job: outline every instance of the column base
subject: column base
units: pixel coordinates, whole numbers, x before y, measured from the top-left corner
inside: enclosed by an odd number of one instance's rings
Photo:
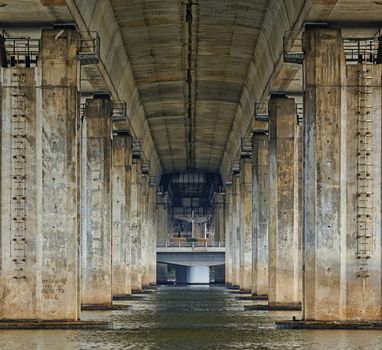
[[[241,288],[237,285],[230,284],[227,288],[227,289],[232,290],[238,290]]]
[[[132,294],[151,294],[156,292],[155,290],[151,289],[134,289],[133,291],[132,289]]]
[[[282,304],[278,305],[245,305],[244,308],[246,310],[253,310],[272,311],[299,311],[303,310],[301,304]]]
[[[250,295],[251,295],[251,291],[246,291],[238,289],[232,289],[234,290],[229,290],[230,293],[235,294]]]
[[[282,329],[329,329],[352,330],[382,330],[382,321],[313,321],[295,320],[290,321],[280,321],[276,322],[276,327]]]
[[[83,304],[85,305],[81,305],[81,310],[84,311],[108,311],[123,310],[127,310],[131,308],[133,306],[129,305],[106,305],[88,304]]]
[[[115,295],[113,296],[113,300],[118,300],[122,301],[131,300],[141,300],[145,299],[145,296],[141,295],[134,295],[131,294],[127,295]]]
[[[266,301],[268,300],[268,296],[266,295],[252,295],[250,296],[239,296],[234,298],[237,300],[253,300],[258,301],[262,300]]]
[[[109,322],[99,321],[49,321],[27,320],[18,320],[6,321],[0,320],[0,330],[14,330],[18,329],[22,330],[35,329],[55,329],[59,330],[76,329],[101,330],[111,329],[113,325]]]

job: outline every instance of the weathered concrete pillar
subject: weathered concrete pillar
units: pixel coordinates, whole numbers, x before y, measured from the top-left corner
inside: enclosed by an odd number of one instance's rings
[[[148,268],[149,284],[152,285],[156,285],[156,263],[157,233],[157,206],[156,202],[157,196],[157,187],[156,182],[154,177],[150,177],[149,189],[148,206],[148,215],[149,225],[148,230],[149,238],[148,236],[149,242],[148,256],[149,262],[149,270]]]
[[[142,287],[145,288],[149,286],[149,240],[150,232],[148,231],[149,227],[149,217],[148,219],[149,209],[148,211],[149,205],[148,201],[149,199],[149,173],[147,168],[146,170],[146,165],[143,165],[141,181],[142,191],[141,214],[141,255]]]
[[[132,168],[131,172],[132,176],[131,181],[131,195],[130,218],[130,230],[132,239],[131,254],[131,286],[132,290],[142,290],[142,257],[141,234],[142,197],[142,185],[141,181],[142,175],[142,160],[138,157],[133,157]]]
[[[309,320],[330,320],[339,319],[342,312],[341,262],[347,249],[341,255],[341,244],[345,225],[341,227],[341,192],[340,187],[341,177],[340,173],[341,163],[341,123],[342,91],[344,59],[342,48],[342,38],[339,30],[316,30],[307,28],[305,35],[306,45],[305,71],[306,87],[304,99],[305,106],[304,125],[304,176],[303,180],[304,202],[304,225],[303,229],[304,241],[304,319]]]
[[[382,169],[381,158],[381,109],[382,105],[381,74],[381,65],[368,65],[347,65],[347,113],[341,117],[346,120],[347,139],[341,142],[346,150],[347,170],[346,237],[347,246],[346,257],[346,306],[342,318],[349,320],[382,320],[382,314],[381,233],[381,173]]]
[[[294,168],[294,183],[295,189],[294,193],[295,199],[295,206],[294,219],[296,224],[295,227],[295,236],[297,236],[298,262],[297,261],[298,275],[298,297],[299,303],[302,303],[303,297],[303,274],[302,243],[303,209],[302,180],[303,158],[302,136],[303,132],[303,121],[299,120],[296,125],[295,128],[294,156],[296,164]]]
[[[83,221],[85,221],[82,231],[82,281],[82,305],[112,305],[112,270],[111,239],[112,235],[111,208],[111,180],[112,138],[111,122],[112,102],[107,99],[87,99],[85,108],[86,128],[86,159],[83,159],[83,169],[86,179],[84,186],[85,196],[83,205],[85,206]]]
[[[240,286],[240,173],[234,170],[232,177],[232,232],[232,286]]]
[[[35,76],[35,68],[2,68],[1,107],[2,122],[1,133],[1,244],[0,319],[47,320],[75,321],[79,319],[80,308],[78,274],[79,263],[78,256],[78,223],[79,205],[77,193],[78,170],[77,159],[77,130],[79,115],[78,85],[80,68],[76,58],[79,42],[78,34],[74,31],[64,31],[60,37],[55,39],[58,32],[43,30],[37,72]]]
[[[214,207],[214,231],[215,233],[214,238],[215,242],[224,242],[225,240],[225,234],[224,213],[224,193],[218,192],[217,191],[214,195],[213,203]]]
[[[253,221],[253,274],[252,293],[259,295],[268,295],[268,232],[269,190],[269,181],[268,150],[269,138],[267,132],[263,131],[254,134],[253,139]]]
[[[381,320],[381,124],[381,65],[353,66],[346,69],[340,30],[311,28],[307,27],[305,35],[306,55],[304,70],[306,85],[305,95],[303,185],[304,214],[303,234],[304,268],[304,319],[308,321],[369,320]]]
[[[112,295],[126,295],[131,294],[131,247],[130,222],[130,197],[132,152],[131,154],[132,141],[131,136],[125,132],[121,132],[115,131],[113,136],[112,149],[112,244]]]
[[[168,216],[169,204],[169,196],[167,192],[163,193],[158,193],[157,196],[157,243],[162,245],[166,243],[168,241],[169,225],[168,226],[169,220]]]
[[[226,195],[225,198],[225,207],[224,211],[225,219],[225,230],[226,234],[225,241],[226,250],[225,257],[225,282],[228,284],[232,284],[232,257],[233,253],[232,242],[233,239],[232,234],[232,200],[233,202],[232,195],[232,182],[227,182],[225,186]]]
[[[282,97],[272,96],[270,101],[269,144],[269,172],[270,176],[269,193],[269,306],[286,305],[294,305],[299,303],[299,274],[298,223],[295,214],[299,210],[295,195],[298,190],[295,185],[295,169],[298,165],[295,158],[295,128],[297,121],[295,103],[293,99]]]
[[[247,292],[252,292],[252,243],[253,245],[252,238],[253,229],[252,224],[253,205],[252,182],[252,160],[250,155],[241,158],[240,163],[240,238],[240,289]]]

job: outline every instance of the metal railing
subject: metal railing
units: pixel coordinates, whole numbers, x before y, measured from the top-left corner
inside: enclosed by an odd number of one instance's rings
[[[127,107],[126,102],[122,101],[118,101],[113,103],[112,112],[112,121],[116,122],[119,121],[125,121],[127,118]]]
[[[259,121],[265,121],[265,122],[269,121],[269,114],[268,103],[255,103],[255,119]]]
[[[381,59],[380,45],[380,41],[376,39],[345,39],[343,42],[344,49],[346,61],[349,64],[363,64],[367,63],[370,64],[374,64],[378,63]]]
[[[2,59],[1,65],[4,67],[25,67],[27,68],[36,66],[39,54],[40,48],[40,40],[27,37],[15,38],[7,38],[1,37],[0,44],[2,46],[3,52],[6,55]]]
[[[303,125],[304,111],[304,104],[302,103],[296,103],[296,109],[297,123],[300,127],[301,126]]]
[[[302,64],[304,59],[305,55],[303,47],[303,43],[302,38],[298,37],[298,38],[291,39],[291,32],[285,32],[283,40],[283,54],[284,62],[288,63],[301,64]]]
[[[82,37],[80,45],[80,49],[77,55],[78,58],[81,63],[81,65],[85,65],[98,64],[100,59],[100,37],[98,32],[93,31],[91,32],[85,32],[81,33]]]
[[[225,242],[167,242],[163,243],[159,243],[157,244],[157,248],[206,248],[221,248],[225,247]]]

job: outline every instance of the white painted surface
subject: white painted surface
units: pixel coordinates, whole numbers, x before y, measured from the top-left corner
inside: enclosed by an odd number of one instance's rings
[[[210,280],[209,271],[209,266],[192,266],[190,267],[189,268],[188,279],[188,283],[193,284],[203,284],[201,283],[209,284]]]

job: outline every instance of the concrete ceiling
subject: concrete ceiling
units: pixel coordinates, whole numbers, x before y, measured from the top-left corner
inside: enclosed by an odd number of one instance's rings
[[[218,172],[229,133],[242,92],[269,0],[213,0],[193,1],[192,12],[193,18],[191,31],[186,20],[186,9],[188,1],[124,0],[111,0],[140,95],[164,172],[176,172],[186,170],[189,147],[188,138],[190,130],[188,118],[189,87],[186,81],[187,77],[189,46],[189,34],[192,41],[191,53],[192,57],[192,116],[195,122],[195,166],[198,170]]]
[[[299,93],[302,89],[301,67],[282,63],[282,37],[287,30],[297,35],[304,21],[339,23],[345,25],[349,36],[358,35],[365,32],[350,30],[350,25],[378,26],[382,18],[382,1],[364,0],[193,0],[191,8],[192,22],[186,22],[187,0],[4,0],[0,4],[0,22],[3,28],[14,30],[20,26],[25,29],[75,21],[81,31],[97,30],[101,36],[101,64],[84,70],[83,92],[108,89],[114,97],[127,101],[129,116],[129,126],[136,136],[144,139],[144,152],[146,159],[151,160],[155,174],[186,171],[190,164],[190,148],[196,149],[193,158],[194,165],[199,171],[220,172],[224,178],[229,173],[232,162],[238,155],[241,137],[249,134],[253,127],[254,104],[265,98],[270,91]],[[194,128],[195,133],[190,133],[190,125]]]
[[[67,9],[65,0],[4,0],[0,2],[0,22],[2,27],[28,27],[36,25],[40,26],[45,25],[49,25],[57,23],[63,23],[72,22],[72,18],[68,9]]]

